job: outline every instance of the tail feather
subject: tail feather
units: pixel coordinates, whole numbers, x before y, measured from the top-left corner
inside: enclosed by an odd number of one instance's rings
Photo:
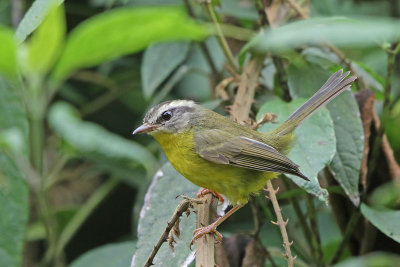
[[[279,127],[274,131],[278,134],[282,136],[294,131],[294,129],[306,119],[319,109],[328,103],[342,92],[350,87],[351,85],[357,78],[356,76],[350,76],[349,78],[345,78],[351,73],[347,72],[343,73],[343,70],[341,69],[330,76],[330,77],[320,89],[307,101],[301,106]]]

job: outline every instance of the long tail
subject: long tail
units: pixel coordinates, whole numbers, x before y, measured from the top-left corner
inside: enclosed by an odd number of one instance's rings
[[[342,69],[329,76],[330,77],[320,89],[307,101],[292,114],[281,126],[277,128],[274,132],[281,136],[288,134],[294,131],[296,127],[302,123],[306,119],[323,106],[328,103],[342,92],[350,87],[351,85],[357,78],[356,76],[350,76],[349,78],[345,78],[351,73],[349,71],[344,73]]]

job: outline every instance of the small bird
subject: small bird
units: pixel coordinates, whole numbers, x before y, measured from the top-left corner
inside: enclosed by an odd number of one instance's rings
[[[153,136],[159,143],[173,167],[187,179],[198,186],[205,188],[201,194],[212,193],[222,200],[221,193],[235,206],[224,215],[208,226],[202,227],[196,230],[191,244],[200,237],[209,233],[215,233],[220,241],[223,236],[215,229],[218,225],[248,202],[249,195],[262,189],[268,180],[276,177],[280,173],[292,174],[308,180],[306,176],[301,173],[298,166],[286,156],[290,149],[294,135],[294,131],[303,121],[346,89],[350,87],[356,78],[355,76],[348,77],[350,72],[343,73],[342,69],[333,74],[317,92],[300,107],[281,125],[273,131],[266,133],[260,133],[249,128],[232,121],[228,118],[203,107],[190,100],[174,100],[161,103],[151,108],[146,114],[142,125],[135,130],[132,134],[147,133]]]

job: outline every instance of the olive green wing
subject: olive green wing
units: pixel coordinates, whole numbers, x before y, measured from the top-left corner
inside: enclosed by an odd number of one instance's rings
[[[203,130],[196,133],[194,139],[196,151],[203,159],[219,164],[229,164],[240,167],[261,171],[265,171],[292,174],[308,180],[308,178],[300,172],[299,167],[287,157],[269,145],[249,137],[241,136],[236,136],[221,130],[214,129],[210,130]]]

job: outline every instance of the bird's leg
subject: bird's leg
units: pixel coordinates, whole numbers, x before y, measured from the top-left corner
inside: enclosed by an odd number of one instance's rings
[[[222,205],[224,203],[224,199],[222,195],[221,196],[218,192],[205,188],[203,189],[202,189],[200,193],[197,194],[197,197],[200,198],[205,195],[209,193],[213,194],[214,196],[218,198]]]
[[[230,210],[225,214],[217,219],[216,221],[209,225],[204,227],[201,227],[197,229],[193,232],[193,238],[190,244],[190,248],[193,245],[194,241],[203,236],[207,234],[215,234],[217,237],[217,242],[221,242],[223,237],[216,229],[220,224],[228,218],[234,213],[242,207],[245,205],[236,205]]]

